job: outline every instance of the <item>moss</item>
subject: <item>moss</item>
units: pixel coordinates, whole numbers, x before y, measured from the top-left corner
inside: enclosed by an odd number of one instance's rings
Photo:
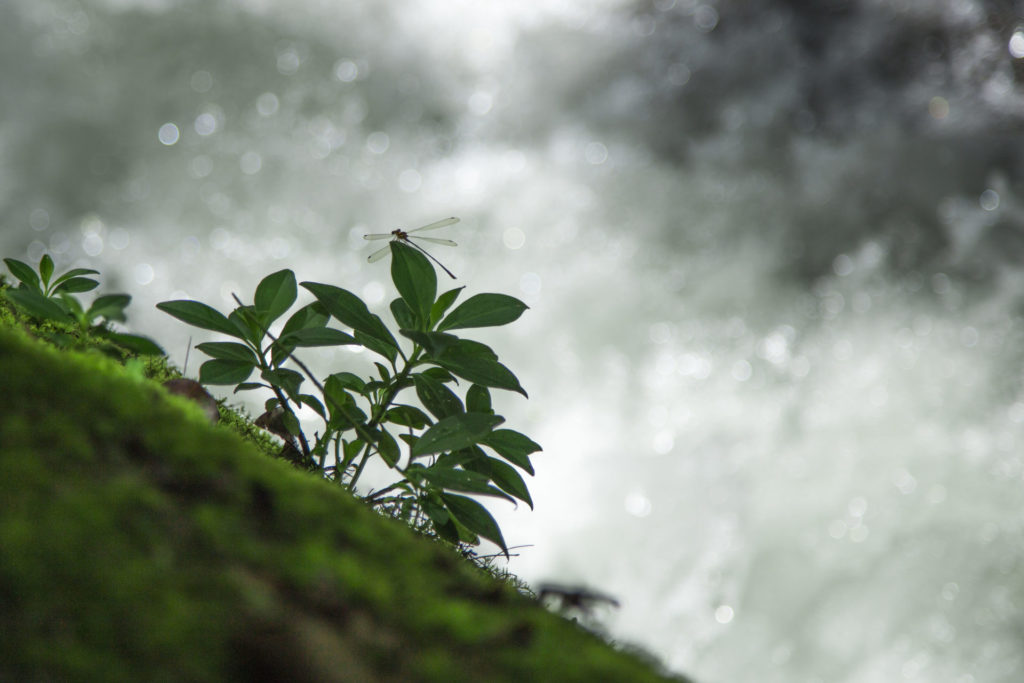
[[[211,425],[189,402],[167,394],[153,381],[171,370],[158,364],[123,366],[97,353],[60,351],[18,329],[0,326],[0,374],[4,384],[0,429],[0,680],[308,680],[481,681],[558,680],[661,681],[655,670],[633,656],[621,653],[457,557],[451,550],[416,535],[401,522],[385,519],[330,483],[269,457],[229,428]]]

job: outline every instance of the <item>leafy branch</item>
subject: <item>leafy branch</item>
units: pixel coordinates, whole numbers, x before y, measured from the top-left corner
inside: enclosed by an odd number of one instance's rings
[[[226,335],[235,341],[205,342],[196,346],[211,358],[200,367],[199,380],[202,384],[235,385],[235,391],[270,390],[264,417],[304,466],[319,469],[325,476],[353,492],[368,463],[379,457],[398,477],[394,482],[365,496],[366,501],[454,543],[478,544],[481,537],[495,542],[507,556],[508,550],[496,520],[473,496],[491,496],[533,505],[528,489],[518,470],[534,475],[529,456],[541,448],[522,433],[498,428],[505,420],[493,410],[490,390],[501,389],[527,395],[516,377],[487,345],[452,334],[454,330],[505,325],[517,320],[527,307],[519,300],[503,294],[476,294],[449,311],[462,293],[462,286],[438,294],[435,269],[422,254],[398,241],[392,242],[391,278],[400,296],[389,304],[399,337],[353,293],[329,284],[302,281],[301,286],[317,300],[291,313],[276,337],[269,329],[295,305],[299,285],[291,269],[272,273],[259,282],[250,305],[235,297],[238,306],[227,315],[201,302],[188,300],[164,301],[157,308],[193,326]],[[364,377],[342,369],[321,380],[295,354],[299,348],[359,345],[380,357],[376,376]],[[323,425],[311,436],[303,432],[297,413],[305,405],[319,416]],[[463,399],[455,392],[461,379],[467,383]],[[307,379],[317,393],[306,393],[303,386]],[[406,401],[413,393],[419,406]],[[328,326],[334,320],[346,329]]]

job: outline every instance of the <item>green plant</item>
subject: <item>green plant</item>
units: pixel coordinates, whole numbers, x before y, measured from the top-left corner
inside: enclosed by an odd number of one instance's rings
[[[200,383],[236,386],[235,390],[269,389],[274,396],[266,401],[265,425],[276,424],[294,458],[354,492],[368,462],[377,456],[399,476],[395,482],[364,497],[374,506],[453,543],[478,544],[483,536],[509,552],[497,523],[483,505],[464,494],[493,496],[533,504],[526,485],[516,468],[534,474],[529,455],[541,448],[522,433],[497,427],[505,420],[492,409],[490,388],[526,393],[515,376],[487,345],[456,336],[451,330],[505,325],[517,319],[527,307],[521,301],[503,294],[477,294],[450,311],[463,287],[438,294],[435,269],[422,254],[400,242],[393,241],[391,275],[399,296],[389,304],[400,335],[407,340],[405,349],[380,318],[354,294],[336,286],[312,282],[301,283],[317,300],[293,312],[275,337],[269,328],[295,304],[298,291],[294,272],[285,269],[266,276],[257,286],[251,306],[241,303],[227,316],[200,301],[182,300],[161,302],[157,308],[191,325],[238,339],[200,343],[197,348],[212,357],[200,367]],[[295,354],[296,348],[361,345],[387,362],[376,362],[377,377],[364,378],[345,370],[330,374],[321,382]],[[295,411],[304,404],[322,418],[323,428],[310,438],[302,429]],[[398,399],[412,390],[424,409]],[[459,378],[467,383],[464,400],[447,385],[459,385]],[[351,333],[327,326],[332,318],[350,329]],[[302,390],[306,378],[316,389],[317,395]],[[262,381],[248,381],[255,371]]]
[[[54,262],[48,254],[43,254],[38,266],[38,272],[24,262],[11,258],[3,259],[10,271],[19,282],[18,288],[4,290],[6,297],[27,315],[57,324],[58,328],[48,334],[49,339],[62,348],[79,346],[82,336],[103,341],[102,349],[109,352],[120,350],[143,355],[164,355],[164,351],[155,343],[146,337],[113,331],[110,327],[110,322],[126,322],[125,310],[132,299],[128,294],[109,294],[96,297],[87,309],[74,294],[91,291],[100,285],[97,280],[85,276],[100,273],[94,269],[78,268],[72,269],[54,278]],[[65,333],[69,326],[74,335]]]

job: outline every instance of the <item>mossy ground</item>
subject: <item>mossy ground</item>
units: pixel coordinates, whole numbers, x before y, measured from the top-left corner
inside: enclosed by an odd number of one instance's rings
[[[152,378],[152,368],[128,367],[95,353],[60,351],[32,337],[0,311],[0,316],[0,491],[0,680],[206,681],[211,680],[380,681],[663,681],[646,662],[615,649],[468,563],[448,548],[417,535],[401,522],[383,518],[336,486],[273,458],[224,425],[212,426],[189,401],[168,395]]]

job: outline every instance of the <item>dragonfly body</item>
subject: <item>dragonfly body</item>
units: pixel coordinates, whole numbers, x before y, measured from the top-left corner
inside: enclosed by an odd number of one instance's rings
[[[457,246],[457,243],[451,240],[409,234],[441,228],[458,222],[460,218],[450,217],[410,230],[396,229],[388,233],[376,233],[364,235],[364,239],[370,240],[389,239],[396,241],[401,241],[419,250],[438,265],[451,277],[455,279],[454,274],[413,240],[421,240],[432,243],[447,246]],[[390,247],[386,246],[374,252],[368,257],[367,261],[373,263],[383,258],[389,251]]]

